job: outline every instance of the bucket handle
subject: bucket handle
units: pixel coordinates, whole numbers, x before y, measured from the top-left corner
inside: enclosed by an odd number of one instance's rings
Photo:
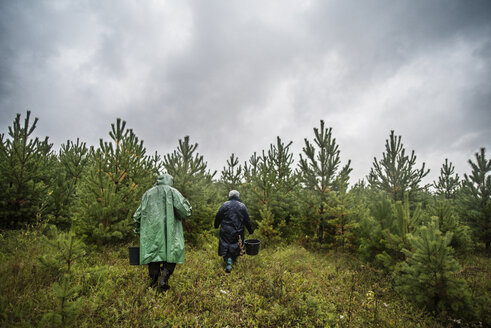
[[[239,256],[242,256],[246,254],[246,252],[245,247],[240,234],[239,233],[238,240],[239,245],[240,249],[240,253]]]

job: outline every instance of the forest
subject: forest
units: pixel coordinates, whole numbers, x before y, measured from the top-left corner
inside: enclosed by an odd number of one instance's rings
[[[28,110],[24,115],[17,114],[0,139],[0,327],[410,327],[485,327],[491,325],[490,274],[491,161],[482,147],[468,161],[467,174],[458,175],[450,158],[443,161],[438,179],[431,184],[422,184],[430,169],[417,160],[416,151],[405,149],[402,136],[391,130],[365,179],[350,185],[351,161],[342,162],[334,131],[322,120],[304,140],[301,154],[292,154],[292,141],[278,137],[267,147],[241,160],[232,152],[220,172],[210,170],[196,143],[187,135],[178,140],[175,149],[167,154],[148,154],[144,144],[124,120],[117,118],[97,146],[89,146],[82,140],[68,140],[56,150],[47,138],[33,137],[38,121]],[[193,215],[183,221],[186,246],[186,263],[177,267],[169,291],[161,293],[149,288],[146,267],[128,265],[128,247],[138,245],[132,217],[144,193],[164,171],[174,176],[174,186],[192,203]],[[262,241],[259,255],[241,257],[231,274],[226,274],[217,253],[218,235],[213,223],[216,212],[232,189],[238,190],[255,227],[253,237]]]

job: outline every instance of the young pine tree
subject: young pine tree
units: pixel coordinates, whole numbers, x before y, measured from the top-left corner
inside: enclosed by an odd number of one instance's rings
[[[222,169],[220,181],[223,186],[223,191],[224,195],[228,195],[231,190],[238,190],[240,185],[242,184],[242,168],[239,163],[239,159],[238,159],[233,152],[230,157],[227,161],[227,166]]]
[[[369,202],[368,209],[360,219],[358,234],[359,246],[358,252],[363,259],[370,262],[374,261],[377,255],[382,253],[385,249],[385,238],[390,230],[395,212],[392,199],[391,201],[385,193],[381,193],[379,199],[375,199]]]
[[[101,139],[98,149],[91,148],[86,173],[80,183],[77,222],[77,231],[81,232],[91,241],[102,244],[111,240],[120,240],[131,235],[133,223],[131,217],[140,202],[143,192],[149,188],[155,181],[159,168],[155,166],[155,159],[146,155],[146,149],[131,129],[126,129],[126,122],[118,118],[116,124],[112,124],[110,133],[111,141],[105,142]]]
[[[276,144],[271,144],[267,154],[268,160],[267,162],[270,163],[270,169],[273,173],[273,191],[271,195],[271,214],[275,217],[274,224],[274,228],[279,230],[284,237],[294,234],[291,222],[292,216],[296,216],[296,207],[297,187],[299,182],[298,177],[293,168],[294,160],[290,148],[292,141],[286,144],[277,135]]]
[[[444,235],[438,228],[438,222],[434,219],[427,225],[423,225],[413,234],[408,235],[410,247],[403,249],[406,259],[395,272],[396,289],[405,297],[421,306],[445,316],[446,312],[470,318],[473,314],[471,299],[464,281],[454,276],[460,270],[460,266],[453,256],[453,250],[449,245],[452,238],[452,233],[448,232]]]
[[[319,243],[322,244],[326,238],[335,234],[335,227],[330,226],[327,221],[328,217],[327,212],[327,204],[329,193],[333,191],[337,191],[348,184],[349,174],[352,170],[350,167],[351,160],[339,171],[339,167],[341,163],[339,147],[332,135],[332,128],[325,128],[323,119],[320,122],[320,128],[314,128],[315,137],[313,143],[305,138],[305,146],[303,150],[304,157],[300,155],[299,167],[300,180],[306,191],[303,195],[303,201],[305,208],[310,209],[314,208],[316,212],[314,218],[310,214],[306,212],[304,225],[309,234],[317,237]]]
[[[255,152],[251,157],[248,163],[244,163],[245,189],[245,199],[251,215],[258,224],[258,231],[265,241],[273,242],[278,241],[287,234],[291,217],[294,212],[295,198],[294,192],[298,182],[293,167],[293,155],[290,150],[291,142],[285,144],[278,136],[275,144],[271,144],[267,152],[263,150],[261,156],[257,156]]]
[[[272,211],[272,203],[273,187],[275,176],[272,167],[272,159],[266,155],[264,149],[259,157],[255,151],[248,161],[244,163],[244,169],[243,200],[247,206],[252,221],[258,223],[258,233],[265,243],[281,240],[281,232],[277,229],[276,219]]]
[[[420,203],[411,212],[408,194],[404,194],[404,201],[397,201],[394,205],[394,214],[388,228],[384,232],[383,236],[384,240],[384,249],[382,253],[377,255],[376,258],[379,263],[382,263],[385,268],[389,270],[393,270],[397,263],[405,258],[402,249],[409,246],[408,236],[423,223],[424,218]]]
[[[70,228],[73,215],[72,211],[76,196],[77,186],[82,177],[85,168],[88,162],[88,149],[85,143],[77,139],[76,143],[68,140],[66,144],[62,144],[57,160],[53,165],[53,169],[56,173],[51,188],[51,199],[52,199],[49,218],[51,222],[62,228]]]
[[[462,223],[455,206],[454,202],[450,199],[435,197],[428,207],[427,210],[430,216],[435,217],[438,223],[438,227],[442,233],[451,232],[452,234],[452,238],[450,246],[460,253],[465,253],[472,248],[472,233],[469,227]]]
[[[327,204],[327,210],[326,212],[328,220],[327,221],[330,226],[334,227],[335,232],[332,238],[331,244],[336,247],[343,249],[341,250],[353,249],[354,245],[354,237],[353,232],[358,225],[355,219],[356,215],[356,211],[353,200],[353,195],[347,192],[346,189],[342,189],[336,192],[330,192]]]
[[[6,228],[15,228],[21,225],[35,222],[43,213],[49,201],[48,187],[51,180],[50,164],[52,159],[51,149],[53,145],[48,142],[48,136],[42,141],[32,136],[39,118],[30,123],[31,112],[28,110],[23,125],[21,121],[21,115],[17,114],[12,126],[9,126],[9,137],[4,139],[4,134],[0,134],[0,226]]]
[[[392,130],[390,136],[386,141],[385,150],[382,160],[378,161],[377,158],[374,158],[373,166],[367,178],[370,185],[377,189],[385,191],[391,195],[394,200],[402,200],[405,193],[413,194],[415,192],[421,190],[420,184],[422,179],[429,173],[429,169],[425,171],[425,163],[423,163],[420,169],[416,169],[416,156],[413,149],[410,156],[406,156],[406,151],[401,141],[401,136],[395,136]]]
[[[480,153],[475,153],[476,162],[469,160],[472,170],[470,175],[464,174],[464,196],[465,212],[469,225],[474,231],[479,240],[485,244],[486,250],[490,250],[491,238],[491,232],[490,228],[491,222],[491,160],[486,159],[485,153],[485,149],[481,148]]]
[[[191,217],[183,220],[183,227],[186,232],[185,236],[186,240],[194,243],[198,242],[200,237],[204,232],[213,230],[213,220],[219,205],[218,191],[215,187],[212,180],[216,172],[211,173],[207,168],[207,163],[202,156],[197,151],[198,143],[190,144],[189,136],[185,136],[183,140],[179,139],[177,148],[172,153],[164,155],[163,164],[166,171],[174,177],[174,187],[179,190],[184,197],[189,200],[193,208],[193,212]]]
[[[73,232],[57,234],[54,240],[45,239],[47,243],[55,254],[52,258],[45,256],[39,258],[41,264],[49,270],[54,263],[62,269],[63,274],[60,281],[54,283],[53,286],[57,303],[57,308],[43,316],[43,323],[52,327],[60,326],[61,327],[73,326],[73,322],[79,313],[81,306],[80,298],[78,300],[78,287],[73,285],[73,272],[72,267],[74,263],[85,255],[85,246],[82,241],[76,238]]]
[[[459,175],[454,173],[455,168],[452,163],[453,162],[448,162],[448,159],[445,159],[445,162],[442,167],[440,171],[441,173],[437,181],[433,182],[433,186],[436,190],[436,194],[442,196],[447,199],[455,199],[456,192],[460,186]]]

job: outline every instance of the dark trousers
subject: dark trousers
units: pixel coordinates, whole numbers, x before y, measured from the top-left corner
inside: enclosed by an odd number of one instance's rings
[[[161,262],[152,262],[148,264],[149,273],[150,277],[155,277],[160,275],[160,271],[162,270],[166,270],[168,272],[168,276],[170,276],[174,271],[176,264],[177,263]]]

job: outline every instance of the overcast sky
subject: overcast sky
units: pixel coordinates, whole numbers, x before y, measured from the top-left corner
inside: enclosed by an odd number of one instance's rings
[[[109,139],[110,124],[122,117],[144,143],[149,153],[156,151],[163,155],[175,149],[180,138],[188,134],[211,168],[220,171],[232,152],[238,155],[241,162],[275,142],[278,135],[286,142],[293,141],[292,148],[296,161],[306,138],[312,140],[314,129],[322,118],[333,132],[341,151],[342,165],[352,159],[352,183],[368,175],[375,156],[380,159],[391,130],[401,136],[407,151],[415,150],[419,167],[424,161],[431,171],[426,182],[435,180],[446,157],[453,162],[459,175],[471,170],[467,162],[482,146],[487,148],[487,158],[491,156],[491,1],[392,1],[230,1],[135,1],[128,0],[106,1],[16,1],[0,0],[0,132],[5,133],[18,112],[24,116],[27,109],[39,119],[37,136],[49,136],[56,149],[67,140],[79,138],[94,146],[100,138]]]

